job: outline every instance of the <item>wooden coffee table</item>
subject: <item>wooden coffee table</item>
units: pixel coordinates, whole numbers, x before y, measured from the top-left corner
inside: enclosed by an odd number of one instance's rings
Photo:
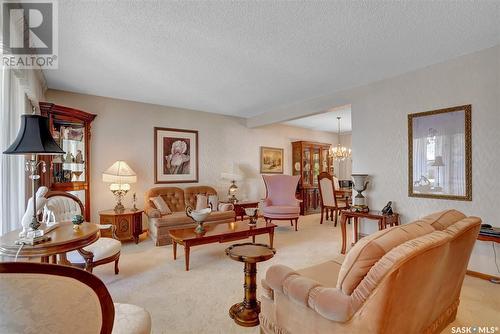
[[[194,227],[170,230],[169,234],[173,242],[173,256],[175,261],[177,257],[177,244],[180,244],[184,246],[185,254],[185,268],[187,272],[189,269],[190,247],[200,245],[219,242],[220,243],[244,239],[252,236],[252,241],[255,242],[255,235],[269,234],[269,239],[270,247],[273,248],[274,229],[276,225],[271,223],[267,223],[263,221],[258,221],[256,226],[249,226],[247,221],[241,221],[243,222],[238,222],[215,224],[204,224],[205,232],[202,234],[195,234]]]
[[[257,267],[257,263],[268,260],[273,257],[276,251],[273,248],[263,244],[246,243],[232,245],[226,249],[226,254],[235,261],[244,262],[244,286],[245,292],[243,302],[237,303],[232,306],[229,311],[230,317],[239,325],[247,327],[256,326],[259,324],[260,303],[257,299],[256,295],[257,285],[256,281]]]

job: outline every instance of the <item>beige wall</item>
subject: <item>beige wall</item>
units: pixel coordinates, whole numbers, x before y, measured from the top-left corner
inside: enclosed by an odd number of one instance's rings
[[[220,173],[231,169],[233,162],[243,171],[245,179],[239,183],[240,189],[239,198],[259,199],[265,196],[265,189],[259,171],[260,146],[267,146],[284,148],[285,174],[291,173],[291,142],[297,140],[308,140],[331,143],[336,143],[336,136],[331,133],[314,131],[281,125],[275,125],[254,129],[247,128],[244,119],[188,110],[73,93],[48,89],[46,96],[48,101],[66,106],[84,110],[98,115],[92,126],[91,176],[92,180],[91,207],[93,220],[98,219],[97,211],[114,207],[114,199],[108,188],[101,180],[101,173],[117,160],[125,160],[138,175],[138,183],[132,186],[131,192],[137,193],[139,207],[143,207],[143,193],[149,188],[154,186],[153,155],[153,126],[199,130],[199,183],[213,186],[218,190],[221,197],[225,197],[229,182],[220,179]],[[132,197],[129,193],[124,201],[126,206],[130,206]],[[178,185],[182,187],[192,185],[186,183]]]

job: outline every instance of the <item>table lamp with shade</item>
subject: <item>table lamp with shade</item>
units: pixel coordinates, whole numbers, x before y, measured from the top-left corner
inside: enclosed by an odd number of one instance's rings
[[[43,174],[46,170],[46,165],[44,161],[38,161],[39,155],[60,155],[65,153],[55,141],[50,131],[48,118],[37,114],[21,115],[21,126],[16,138],[3,154],[12,155],[30,155],[30,159],[25,162],[25,170],[30,173],[29,178],[31,179],[33,208],[33,214],[29,227],[31,231],[30,235],[32,239],[43,236],[43,231],[39,230],[40,224],[37,217],[37,212],[36,197],[37,189],[36,180],[40,179],[38,172],[40,166]]]
[[[107,183],[110,183],[110,188],[111,192],[115,195],[117,202],[113,210],[118,213],[124,212],[125,208],[122,203],[122,199],[130,189],[130,183],[137,183],[137,178],[136,174],[125,161],[116,161],[113,165],[106,170],[102,175],[102,180]]]
[[[444,164],[443,157],[441,156],[435,156],[434,162],[430,165],[437,168],[437,188],[441,188],[440,185],[440,178],[439,180],[440,174],[440,167],[444,167],[445,166]]]

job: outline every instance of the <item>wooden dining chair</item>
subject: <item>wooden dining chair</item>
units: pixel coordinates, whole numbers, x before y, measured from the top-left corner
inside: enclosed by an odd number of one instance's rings
[[[99,265],[114,262],[115,275],[119,273],[118,265],[121,249],[121,243],[118,239],[115,233],[116,227],[110,224],[96,224],[101,230],[111,230],[112,238],[106,237],[101,237],[95,242],[81,249],[67,253],[67,258],[72,264],[84,267],[87,271],[92,272],[93,268]],[[83,215],[83,205],[79,198],[69,193],[62,191],[50,191],[46,194],[47,202],[47,209],[54,214],[56,221],[70,221],[74,215]]]
[[[330,213],[331,218],[334,222],[334,226],[338,225],[337,224],[338,218],[342,210],[346,210],[350,208],[348,200],[343,199],[339,199],[336,193],[336,189],[334,180],[333,176],[326,172],[321,172],[318,176],[318,182],[320,195],[321,213],[321,217],[320,224],[323,223],[325,212],[327,221]]]

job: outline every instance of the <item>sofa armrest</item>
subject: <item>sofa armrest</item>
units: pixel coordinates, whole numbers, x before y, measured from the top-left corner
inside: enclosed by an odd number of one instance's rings
[[[271,206],[272,204],[270,199],[266,198],[264,199],[262,199],[261,202],[263,207]]]
[[[344,294],[340,289],[323,287],[320,283],[307,277],[302,276],[291,268],[281,265],[275,265],[270,267],[266,273],[265,283],[263,285],[267,290],[271,289],[282,293],[292,301],[300,305],[310,308],[323,317],[330,320],[340,322],[344,322],[350,319],[353,313],[349,295]],[[266,291],[266,296],[273,296],[272,292]]]
[[[224,212],[226,211],[230,211],[234,210],[234,205],[231,203],[219,203],[218,207],[218,211]]]
[[[161,211],[155,208],[150,208],[152,207],[145,209],[145,214],[146,214],[148,218],[160,218],[161,216]]]

